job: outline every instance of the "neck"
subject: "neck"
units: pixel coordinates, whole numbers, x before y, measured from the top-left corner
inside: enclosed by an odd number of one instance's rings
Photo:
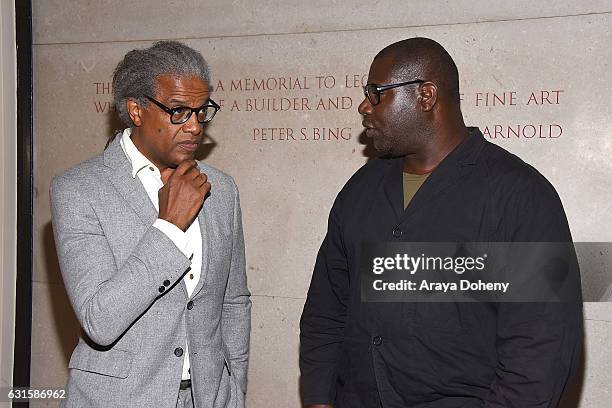
[[[444,126],[439,126],[433,129],[430,135],[425,138],[431,142],[424,145],[420,151],[408,154],[405,159],[404,166],[404,172],[415,174],[422,174],[431,173],[446,157],[451,152],[468,137],[468,131],[462,119],[453,123],[446,122]]]

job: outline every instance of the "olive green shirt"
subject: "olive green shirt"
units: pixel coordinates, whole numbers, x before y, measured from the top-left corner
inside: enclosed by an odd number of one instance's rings
[[[422,174],[422,175],[403,172],[403,187],[404,205],[404,209],[406,208],[418,190],[428,177],[431,173]]]

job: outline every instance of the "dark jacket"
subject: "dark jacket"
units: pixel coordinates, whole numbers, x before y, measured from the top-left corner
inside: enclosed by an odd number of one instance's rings
[[[339,194],[330,213],[327,234],[319,251],[301,321],[300,363],[304,404],[333,403],[334,408],[389,408],[422,407],[434,408],[510,407],[523,408],[556,406],[566,384],[576,366],[582,339],[582,306],[580,302],[556,303],[362,303],[360,297],[359,270],[362,241],[459,242],[571,242],[569,227],[559,198],[551,184],[533,168],[498,146],[486,141],[478,129],[470,128],[470,136],[443,160],[418,191],[407,208],[403,210],[402,181],[403,158],[371,161],[355,173]]]

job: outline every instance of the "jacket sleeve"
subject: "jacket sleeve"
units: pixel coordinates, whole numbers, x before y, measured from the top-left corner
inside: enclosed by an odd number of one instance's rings
[[[250,293],[247,286],[247,280],[245,266],[245,248],[243,234],[242,221],[238,190],[232,180],[234,191],[232,251],[229,276],[226,288],[222,310],[222,328],[223,338],[229,350],[232,374],[238,386],[238,392],[242,391],[242,395],[238,395],[239,407],[244,407],[244,397],[246,393],[247,370],[249,351],[249,340],[251,324],[251,308]]]
[[[101,224],[89,199],[91,194],[87,195],[82,191],[74,177],[58,176],[51,183],[50,192],[53,227],[60,267],[67,292],[76,315],[86,335],[99,346],[111,346],[161,294],[159,288],[168,287],[175,283],[189,266],[190,261],[163,232],[152,226],[143,235],[126,261],[121,265],[117,265]]]
[[[497,346],[498,359],[495,378],[490,388],[488,397],[485,403],[485,408],[541,408],[556,407],[567,384],[576,369],[581,351],[583,331],[582,307],[579,276],[575,276],[576,294],[574,301],[560,302],[518,303],[498,303]],[[507,240],[513,242],[572,242],[567,220],[560,201],[552,186],[545,181],[515,192],[512,207],[516,209],[515,216],[508,212],[504,223],[507,229]],[[576,266],[575,273],[579,274]]]
[[[332,404],[334,400],[337,374],[347,316],[347,304],[350,284],[346,251],[342,241],[339,200],[336,200],[329,217],[327,233],[318,253],[310,286],[300,322],[300,365],[304,405],[317,404]]]

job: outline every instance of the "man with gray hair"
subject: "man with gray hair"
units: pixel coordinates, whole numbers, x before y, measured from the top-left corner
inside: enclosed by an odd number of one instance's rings
[[[244,407],[250,326],[250,294],[247,287],[241,214],[237,189],[232,177],[193,158],[204,137],[203,125],[211,120],[220,108],[210,97],[209,67],[198,52],[178,42],[161,41],[146,49],[129,51],[115,69],[113,81],[114,102],[120,117],[128,127],[110,142],[104,152],[55,177],[51,185],[52,218],[60,266],[68,295],[84,333],[72,355],[65,407]]]

